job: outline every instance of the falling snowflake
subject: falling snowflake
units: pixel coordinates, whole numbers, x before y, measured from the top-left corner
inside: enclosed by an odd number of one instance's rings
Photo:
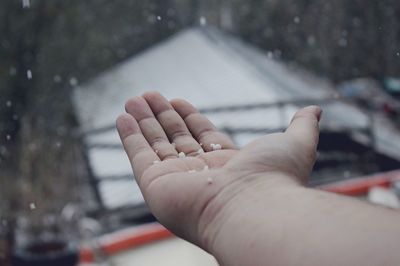
[[[31,4],[30,0],[22,0],[22,7],[25,8],[30,8]]]
[[[77,78],[73,77],[71,78],[70,78],[69,82],[72,87],[73,85],[73,87],[78,85],[78,81]]]
[[[32,75],[32,71],[31,70],[27,70],[27,77],[30,81],[31,80],[33,76]]]
[[[310,47],[311,46],[315,45],[316,41],[316,38],[312,35],[311,35],[307,37],[307,43]]]
[[[199,22],[201,26],[205,26],[207,23],[207,21],[205,17],[203,16],[201,16],[199,20]]]
[[[36,209],[36,207],[35,203],[31,202],[29,205],[30,209],[32,210]]]
[[[53,78],[53,81],[56,83],[60,83],[62,79],[61,80],[61,76],[57,75],[56,74]]]
[[[342,47],[346,47],[348,43],[347,39],[345,38],[341,38],[338,43],[339,46]]]
[[[161,21],[162,19],[162,17],[160,16],[158,16],[156,17],[158,21]]]

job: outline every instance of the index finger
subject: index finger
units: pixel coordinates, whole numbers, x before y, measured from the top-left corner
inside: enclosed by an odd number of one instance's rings
[[[136,180],[140,185],[140,180],[143,174],[148,168],[154,164],[154,161],[160,161],[160,159],[151,147],[143,135],[137,122],[131,115],[127,114],[122,114],[117,118],[116,125],[122,142],[131,164]]]

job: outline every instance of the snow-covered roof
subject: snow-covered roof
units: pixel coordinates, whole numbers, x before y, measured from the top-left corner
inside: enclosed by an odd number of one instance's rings
[[[81,86],[75,90],[74,101],[83,132],[113,125],[117,116],[124,111],[124,104],[129,97],[140,95],[149,90],[157,90],[168,98],[185,98],[199,108],[227,106],[301,99],[322,99],[332,97],[333,91],[330,84],[305,72],[291,70],[285,65],[271,58],[263,52],[217,30],[206,27],[198,27],[185,30],[158,44],[109,70],[90,82]],[[294,105],[286,105],[281,108],[258,109],[236,112],[209,114],[210,119],[219,127],[281,128],[287,125],[292,115],[299,108]],[[91,167],[97,177],[129,174],[131,170],[129,163],[122,149],[109,149],[93,148],[88,151]],[[365,127],[368,123],[368,117],[356,108],[350,105],[338,102],[325,106],[323,122],[337,127]],[[142,201],[140,194],[130,181],[121,180],[101,183],[101,190],[106,206],[111,207]],[[98,134],[87,135],[86,140],[88,145],[101,143],[112,144],[120,144],[116,129]],[[242,146],[258,135],[239,134],[235,140]]]

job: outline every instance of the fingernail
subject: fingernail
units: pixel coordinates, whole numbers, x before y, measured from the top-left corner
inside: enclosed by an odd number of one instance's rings
[[[128,114],[122,114],[117,118],[116,122],[116,126],[121,139],[123,139],[130,135],[134,133],[136,128],[132,122],[133,118]]]
[[[313,114],[317,117],[318,121],[320,121],[322,113],[322,109],[318,106],[316,105],[312,105],[305,108],[307,108],[307,109],[313,113],[315,113]]]
[[[316,109],[316,115],[319,122],[322,116],[323,111],[321,107],[317,106],[316,107],[317,111]]]

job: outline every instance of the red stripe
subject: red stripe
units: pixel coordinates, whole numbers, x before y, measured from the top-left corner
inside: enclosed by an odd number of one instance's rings
[[[138,230],[133,232],[128,235],[120,236],[116,236],[115,239],[104,241],[102,241],[107,243],[101,243],[101,237],[100,240],[101,250],[104,254],[109,256],[125,250],[131,249],[137,247],[157,241],[165,239],[173,236],[173,234],[161,225],[156,225],[149,228],[145,225],[142,229],[138,227]],[[93,250],[87,247],[82,247],[80,250],[80,263],[89,263],[93,262],[95,258]]]
[[[389,187],[393,181],[400,181],[400,170],[382,173],[371,176],[362,177],[346,181],[344,181],[327,185],[321,187],[321,189],[332,192],[352,196],[358,196],[367,193],[371,187],[380,186]]]
[[[117,237],[113,240],[106,243],[101,244],[102,251],[107,255],[112,255],[122,251],[141,246],[153,242],[168,238],[173,236],[173,234],[162,226],[161,225],[149,226],[145,225],[143,228],[128,235],[121,237]],[[321,189],[332,192],[352,196],[356,196],[366,194],[371,187],[380,186],[388,187],[394,181],[400,181],[400,170],[393,171],[370,176],[362,177],[346,181],[331,184],[320,187]],[[82,247],[80,251],[80,259],[81,263],[90,263],[94,261],[94,252],[89,248]]]

